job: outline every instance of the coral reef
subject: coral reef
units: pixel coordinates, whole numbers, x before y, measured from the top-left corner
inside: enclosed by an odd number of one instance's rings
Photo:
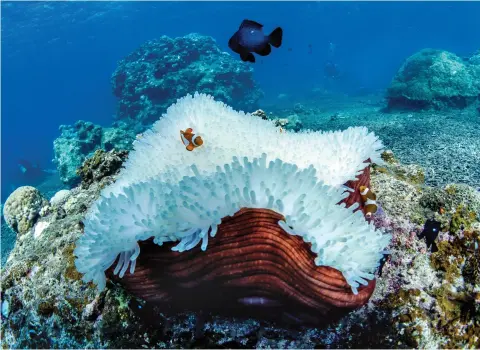
[[[323,328],[298,327],[297,320],[288,317],[285,322],[288,327],[261,320],[186,313],[162,313],[153,305],[128,294],[116,283],[108,281],[105,291],[98,294],[93,284],[81,282],[82,275],[75,269],[74,244],[83,233],[83,220],[87,210],[98,197],[101,191],[114,180],[110,175],[86,188],[78,187],[71,191],[65,202],[61,202],[40,220],[49,224],[37,238],[32,230],[17,242],[9,260],[1,271],[2,305],[2,346],[9,348],[180,348],[194,347],[207,348],[411,348],[478,348],[479,301],[478,294],[478,253],[474,254],[479,231],[472,230],[462,231],[454,235],[442,231],[438,244],[439,252],[432,254],[426,251],[425,243],[415,238],[420,226],[408,221],[410,207],[422,211],[419,199],[428,187],[418,187],[396,177],[393,171],[377,171],[374,166],[371,176],[372,186],[382,207],[374,219],[376,226],[382,227],[394,236],[390,248],[390,257],[383,266],[382,275],[377,277],[375,292],[367,305],[343,318]],[[463,204],[475,208],[475,200]],[[460,196],[451,206],[461,204]]]
[[[5,221],[3,215],[1,215],[1,240],[0,249],[1,249],[0,253],[1,259],[0,266],[3,267],[8,259],[10,251],[13,249],[16,239],[17,234],[9,226]]]
[[[295,115],[289,115],[288,117],[284,118],[278,118],[272,119],[274,122],[276,126],[280,127],[285,130],[291,130],[289,131],[299,132],[303,127],[303,125],[301,121],[298,116],[299,115],[293,114]]]
[[[479,339],[474,336],[480,320],[478,310],[475,301],[478,297],[479,286],[476,272],[479,267],[479,251],[474,249],[478,234],[475,228],[479,225],[478,217],[471,214],[479,207],[480,199],[474,188],[464,185],[453,184],[440,188],[432,188],[412,183],[402,176],[398,177],[398,168],[406,168],[395,160],[393,153],[389,152],[382,158],[393,160],[382,167],[374,167],[372,174],[372,186],[377,192],[383,213],[375,218],[376,225],[385,227],[392,232],[393,237],[390,258],[383,268],[385,278],[377,280],[377,288],[371,301],[383,310],[391,315],[391,321],[399,334],[399,343],[409,347],[432,348],[444,347],[453,348],[464,347],[477,348]],[[437,240],[438,252],[430,253],[426,248],[425,242],[418,240],[417,236],[421,230],[426,218],[433,218],[442,223],[442,231]],[[458,225],[459,219],[463,220],[464,225]],[[462,274],[463,269],[469,278]]]
[[[190,34],[183,37],[171,38],[163,36],[156,40],[148,41],[120,62],[111,79],[114,95],[119,98],[117,118],[130,125],[138,133],[142,132],[161,116],[171,104],[191,91],[197,91],[209,94],[237,109],[248,111],[256,109],[259,98],[263,95],[252,78],[253,69],[220,50],[213,38],[196,34]]]
[[[425,110],[409,111],[393,110],[387,111],[383,108],[384,104],[368,104],[366,98],[340,97],[317,103],[310,113],[299,115],[305,129],[316,130],[336,130],[354,126],[363,126],[374,132],[395,155],[402,164],[414,164],[419,165],[424,169],[425,181],[428,186],[444,186],[453,181],[467,184],[476,188],[480,188],[480,152],[480,139],[478,135],[479,114],[474,105],[464,109],[447,109],[439,111],[433,109]],[[272,112],[277,118],[284,118],[293,113],[293,108],[286,110],[279,110],[273,107],[265,112],[270,116]],[[335,120],[331,120],[332,114],[338,114]]]
[[[61,179],[64,183],[72,186],[79,182],[76,173],[77,168],[81,166],[84,159],[96,149],[101,147],[102,133],[102,127],[81,120],[76,122],[73,126],[61,125],[59,129],[62,135],[54,140],[54,158],[53,162],[55,163]]]
[[[36,188],[29,186],[23,186],[16,189],[7,199],[3,208],[3,215],[7,224],[16,232],[22,235],[28,232],[34,225],[45,208],[48,207],[48,202]]]
[[[103,150],[108,151],[115,150],[130,150],[135,136],[132,130],[114,127],[110,128],[102,128],[101,126],[79,120],[73,126],[65,125],[60,126],[61,135],[54,141],[54,160],[61,179],[66,185],[73,186],[79,183],[81,179],[77,171],[88,157],[92,156],[96,150]]]
[[[57,192],[55,194],[50,200],[50,205],[53,206],[58,206],[63,204],[66,200],[70,194],[70,191],[65,189]]]
[[[259,117],[264,120],[271,120],[274,122],[275,126],[279,127],[283,130],[287,130],[291,131],[298,132],[302,129],[303,125],[298,115],[294,114],[289,116],[285,118],[276,118],[272,116],[268,116],[263,110],[260,109],[250,114]]]
[[[414,109],[432,107],[436,108],[449,107],[464,108],[477,101],[480,94],[480,66],[472,56],[472,60],[466,61],[452,53],[440,50],[424,49],[408,58],[404,63],[393,80],[387,92],[387,97],[389,108],[407,108]]]
[[[418,283],[414,284],[407,284],[395,293],[389,294],[383,303],[385,307],[393,309],[392,314],[395,325],[400,331],[408,345],[412,347],[428,348],[433,347],[456,348],[478,348],[480,344],[480,286],[480,263],[478,247],[479,237],[479,231],[464,231],[461,237],[446,234],[438,245],[439,251],[430,255],[430,258],[426,255],[416,257],[409,266],[411,276],[416,274]],[[422,270],[426,272],[430,270],[429,275],[422,276],[417,273]]]
[[[449,184],[441,188],[425,188],[420,199],[420,204],[426,211],[426,216],[434,217],[453,233],[457,232],[461,229],[470,228],[474,222],[480,218],[480,192],[467,185],[461,184]]]
[[[254,110],[263,94],[253,79],[253,69],[220,50],[212,37],[191,34],[173,39],[163,35],[159,40],[148,41],[120,62],[111,79],[113,92],[119,99],[116,120],[109,129],[80,120],[72,126],[62,125],[60,129],[61,134],[54,142],[54,161],[62,181],[71,187],[79,183],[80,179],[76,172],[83,162],[99,148],[105,151],[118,150],[130,150],[137,134],[141,134],[145,130],[166,111],[168,106],[190,91],[199,91],[210,94],[236,108],[244,110]]]
[[[100,149],[95,151],[92,157],[87,159],[80,168],[77,169],[77,174],[81,179],[81,184],[83,188],[88,188],[92,183],[97,182],[103,178],[103,177],[113,175],[118,172],[123,162],[128,155],[128,151],[123,150],[117,151],[113,150],[106,152]]]
[[[103,128],[102,141],[102,149],[108,152],[114,149],[118,150],[131,150],[132,146],[132,143],[135,139],[136,135],[134,131],[125,126],[123,127],[119,126],[115,127]]]

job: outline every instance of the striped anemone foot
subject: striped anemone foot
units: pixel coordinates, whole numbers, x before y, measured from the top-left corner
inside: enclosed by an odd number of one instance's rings
[[[159,246],[151,239],[139,242],[141,253],[136,261],[135,273],[120,278],[113,273],[113,267],[107,272],[107,276],[122,285],[131,293],[150,303],[158,305],[162,309],[174,312],[189,310],[218,314],[257,317],[306,324],[326,324],[363,305],[368,301],[375,288],[375,280],[370,280],[367,285],[360,286],[356,295],[339,270],[328,266],[317,266],[311,244],[306,242],[299,236],[289,234],[278,224],[286,219],[274,210],[257,208],[243,208],[232,216],[223,219],[214,238],[209,239],[208,249],[203,251],[199,245],[192,249],[183,252],[173,251],[174,243],[169,243]],[[368,166],[356,181],[349,183],[350,188],[357,188],[362,185],[369,185],[369,173]],[[360,201],[357,190],[344,200],[348,206]]]

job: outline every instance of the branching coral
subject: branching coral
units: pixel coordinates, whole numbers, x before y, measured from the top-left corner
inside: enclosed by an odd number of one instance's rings
[[[348,195],[343,184],[352,179],[365,168],[367,159],[380,163],[381,142],[364,128],[350,128],[342,132],[320,133],[316,132],[280,133],[273,123],[248,114],[238,113],[222,103],[216,102],[209,96],[196,94],[182,99],[169,108],[166,115],[138,140],[115,184],[105,189],[101,197],[90,210],[85,221],[85,233],[78,242],[75,252],[77,269],[84,274],[84,281],[94,281],[101,291],[105,286],[105,271],[120,257],[114,272],[122,277],[128,269],[133,273],[136,259],[140,253],[138,241],[153,237],[156,244],[179,241],[174,250],[185,251],[201,244],[203,250],[207,249],[208,239],[214,236],[222,218],[233,215],[242,208],[268,208],[282,214],[286,220],[278,222],[288,233],[301,236],[317,256],[315,264],[333,267],[341,271],[355,294],[360,284],[366,285],[371,279],[390,237],[366,222],[360,211],[354,212],[357,206],[336,205]],[[186,152],[178,132],[189,127],[201,134],[206,144],[191,152]]]

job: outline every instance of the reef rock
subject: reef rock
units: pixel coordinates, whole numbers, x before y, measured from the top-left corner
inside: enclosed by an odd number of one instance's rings
[[[129,150],[132,146],[132,142],[135,138],[135,134],[126,127],[124,128],[120,127],[103,128],[90,122],[80,120],[73,125],[64,125],[60,126],[61,135],[54,141],[54,153],[55,157],[53,161],[56,165],[61,181],[70,186],[78,184],[81,180],[76,170],[80,168],[85,160],[93,155],[95,151],[101,149],[106,151],[117,150]]]
[[[128,154],[128,151],[122,150],[118,151],[112,150],[108,152],[98,149],[91,158],[87,159],[81,167],[77,171],[77,175],[79,175],[82,181],[82,187],[86,188],[90,186],[93,182],[97,182],[106,176],[114,175],[120,168],[123,162],[126,158]]]
[[[16,233],[23,234],[29,231],[33,226],[37,220],[43,208],[48,206],[48,202],[36,188],[29,186],[23,186],[16,189],[7,199],[3,210],[3,214],[6,222]]]
[[[135,131],[131,130],[127,126],[120,123],[117,127],[104,128],[102,136],[102,149],[108,152],[114,149],[119,150],[131,150],[133,140],[135,140]]]
[[[76,174],[77,168],[81,166],[85,158],[96,149],[101,147],[102,135],[102,127],[81,120],[76,122],[73,126],[65,125],[61,125],[59,129],[62,135],[54,141],[54,160],[61,179],[65,184],[72,185],[76,184],[79,180]]]
[[[111,79],[114,94],[120,99],[117,116],[120,120],[126,120],[135,125],[137,133],[142,132],[162,115],[170,105],[179,98],[196,91],[209,94],[236,109],[247,111],[256,109],[258,101],[263,95],[253,79],[253,69],[239,60],[220,50],[213,38],[196,34],[190,34],[183,37],[171,38],[164,36],[156,40],[148,41],[120,62]]]
[[[1,241],[0,248],[1,266],[4,266],[7,260],[9,255],[15,244],[17,234],[13,231],[5,221],[2,214],[1,219],[1,237],[0,235]]]
[[[64,203],[70,194],[70,191],[65,189],[57,192],[55,194],[50,200],[50,205],[54,206],[58,206]]]
[[[401,67],[394,78],[387,92],[388,108],[403,108],[410,109],[451,107],[464,108],[477,101],[480,94],[480,65],[475,57],[470,60],[464,60],[452,53],[440,50],[425,49],[408,58]]]

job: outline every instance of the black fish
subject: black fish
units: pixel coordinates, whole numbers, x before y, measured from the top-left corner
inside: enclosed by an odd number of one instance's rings
[[[384,266],[386,262],[390,260],[390,254],[384,254],[380,261],[380,263],[378,269],[378,276],[381,277],[382,275],[382,271]]]
[[[440,232],[441,226],[440,222],[436,221],[432,219],[430,219],[426,221],[424,228],[422,232],[417,238],[421,239],[425,237],[427,246],[427,249],[431,247],[431,251],[432,253],[438,251],[438,249],[435,243],[435,240]]]
[[[262,29],[263,25],[250,20],[244,20],[241,24],[239,29],[230,39],[228,45],[234,52],[238,53],[243,61],[255,62],[255,58],[252,52],[262,56],[266,56],[270,54],[271,50],[270,44],[277,48],[281,46],[282,41],[283,31],[280,27],[276,28],[270,35],[265,36]]]

